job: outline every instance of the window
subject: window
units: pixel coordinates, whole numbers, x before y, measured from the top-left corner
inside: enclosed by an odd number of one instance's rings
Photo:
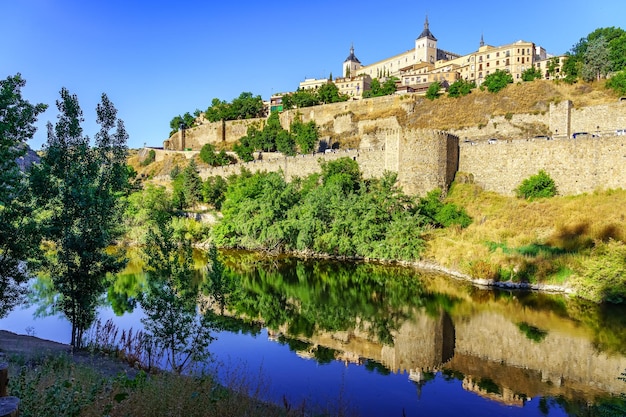
[[[490,56],[488,53],[486,57],[488,60],[490,57]]]
[[[489,67],[490,65],[490,64],[488,61],[486,64],[486,67]]]
[[[496,57],[499,57],[499,52],[497,52],[496,55]]]
[[[499,66],[499,61],[500,60],[496,61],[496,66]]]
[[[524,57],[522,57],[521,63],[523,64],[525,61],[524,62]]]

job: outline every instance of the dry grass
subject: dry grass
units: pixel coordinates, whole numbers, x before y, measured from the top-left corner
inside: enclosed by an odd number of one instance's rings
[[[566,278],[580,269],[581,262],[598,243],[611,240],[626,241],[626,225],[624,212],[616,208],[626,206],[626,190],[616,190],[569,197],[556,197],[531,202],[484,191],[472,184],[456,184],[450,192],[448,200],[465,208],[475,222],[462,232],[456,229],[437,230],[431,233],[426,257],[445,266],[457,269],[476,277],[485,278],[542,281],[563,283]]]
[[[571,100],[575,107],[580,107],[607,103],[615,101],[617,97],[611,90],[604,89],[604,82],[591,84],[585,83],[571,85],[544,80],[540,80],[532,82],[512,84],[503,90],[495,94],[477,89],[465,97],[455,98],[442,97],[434,101],[424,100],[420,98],[415,98],[414,111],[408,120],[408,125],[413,128],[454,129],[480,125],[487,125],[494,116],[504,116],[508,114],[536,114],[548,112],[551,101],[557,103],[564,100]]]

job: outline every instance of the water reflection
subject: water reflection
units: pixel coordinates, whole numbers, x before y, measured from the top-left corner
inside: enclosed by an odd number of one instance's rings
[[[425,389],[440,384],[455,384],[475,398],[509,407],[498,412],[508,415],[554,415],[557,409],[572,415],[591,415],[615,401],[626,389],[626,382],[617,379],[626,367],[626,308],[617,306],[600,306],[556,295],[486,290],[436,274],[419,273],[407,268],[375,264],[264,258],[247,252],[226,253],[225,288],[231,289],[222,297],[225,315],[212,317],[212,325],[216,328],[254,337],[267,333],[269,340],[326,368],[342,362],[346,369],[356,366],[383,379],[404,375],[414,386],[414,399],[425,408]],[[119,275],[109,289],[107,297],[116,312],[132,311],[140,294],[146,289],[146,279],[140,268]],[[461,393],[456,393],[451,397],[436,400],[463,403]],[[196,266],[207,262],[199,253]],[[203,297],[212,298],[209,291]]]

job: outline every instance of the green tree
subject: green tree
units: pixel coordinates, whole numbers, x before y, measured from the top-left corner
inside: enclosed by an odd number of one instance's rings
[[[247,135],[240,138],[238,142],[233,145],[233,149],[239,158],[245,162],[248,162],[254,160],[253,153],[255,149],[254,142],[256,142],[256,137],[261,134],[255,126],[249,126],[247,130]]]
[[[564,77],[564,81],[570,84],[575,82],[579,77],[582,65],[582,57],[578,57],[572,54],[566,56],[563,64],[562,71]]]
[[[553,57],[549,59],[547,67],[547,76],[550,77],[558,77],[560,74],[556,71],[559,69],[560,65],[560,57]]]
[[[396,83],[399,80],[395,77],[391,77],[386,80],[381,84],[378,78],[373,79],[370,85],[370,89],[363,92],[363,97],[365,98],[383,96],[393,94],[397,90]]]
[[[430,84],[425,96],[426,96],[427,99],[432,100],[436,99],[440,96],[441,84],[437,81],[434,82]]]
[[[338,88],[334,82],[328,82],[320,87],[317,91],[318,98],[319,102],[325,104],[346,101],[349,97],[346,95],[340,93]]]
[[[287,110],[295,108],[299,108],[308,107],[320,104],[319,97],[314,91],[302,89],[298,89],[298,90],[292,93],[286,94],[283,97],[283,108]]]
[[[508,84],[513,83],[513,78],[508,71],[496,70],[496,71],[486,76],[480,88],[486,88],[490,92],[495,93],[505,88]]]
[[[319,130],[314,120],[309,121],[308,123],[304,123],[298,118],[294,118],[294,119],[290,126],[290,130],[295,137],[295,142],[301,153],[306,154],[312,152],[315,148],[319,141]]]
[[[0,81],[0,319],[19,303],[24,290],[22,285],[29,278],[29,272],[19,264],[31,258],[38,245],[40,235],[36,232],[32,212],[32,208],[28,203],[28,185],[26,176],[21,172],[17,164],[17,159],[27,153],[26,141],[32,138],[36,129],[34,125],[38,115],[48,107],[43,104],[32,104],[22,98],[21,88],[25,86],[25,82],[18,73]]]
[[[126,149],[127,136],[123,123],[117,119],[117,111],[104,93],[96,111],[101,130],[95,135],[95,147],[90,147],[89,138],[83,135],[81,124],[83,118],[77,97],[63,88],[57,106],[60,113],[56,125],[48,124],[48,138],[41,164],[32,172],[33,187],[45,226],[49,250],[42,269],[51,276],[55,287],[60,294],[59,308],[72,324],[71,345],[81,348],[83,331],[95,320],[95,309],[99,298],[105,288],[106,274],[118,271],[126,262],[106,251],[121,232],[123,207],[120,198],[127,188]]]
[[[516,190],[517,197],[529,199],[552,197],[557,194],[557,189],[554,181],[544,170],[540,170],[537,174],[525,179]]]
[[[227,182],[223,177],[219,176],[215,176],[211,177],[208,177],[203,183],[202,193],[203,197],[203,201],[206,203],[212,204],[216,210],[220,210],[225,197],[224,198],[224,194],[227,188]]]
[[[626,69],[610,77],[606,83],[606,87],[614,90],[617,94],[622,95],[626,95]]]
[[[611,67],[611,63],[609,60],[609,51],[607,43],[604,37],[598,37],[588,42],[588,44],[584,54],[584,61],[581,74],[582,78],[586,81],[600,80],[602,78],[606,77]]]
[[[542,78],[542,74],[540,70],[534,66],[528,68],[522,72],[522,80],[526,82],[535,80],[536,79],[540,79]]]
[[[184,190],[185,196],[185,200],[188,206],[189,207],[193,206],[202,201],[202,182],[195,162],[192,158],[189,162],[187,167],[182,171]]]
[[[451,97],[456,98],[470,94],[472,89],[476,88],[476,85],[474,81],[469,81],[462,79],[460,79],[451,84],[448,90],[448,96]]]
[[[197,285],[193,285],[193,260],[191,242],[176,235],[173,228],[167,219],[161,219],[147,234],[143,247],[143,254],[148,274],[148,289],[141,295],[140,302],[145,315],[141,320],[149,337],[150,344],[155,345],[165,353],[167,364],[174,372],[179,374],[189,369],[193,364],[207,359],[210,354],[207,348],[213,338],[211,334],[212,327],[207,316],[199,316],[196,306],[200,303]]]

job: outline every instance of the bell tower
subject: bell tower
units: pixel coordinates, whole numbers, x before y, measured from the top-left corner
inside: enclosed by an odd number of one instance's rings
[[[423,30],[416,40],[415,42],[416,62],[426,62],[432,64],[434,64],[437,59],[437,40],[430,30],[429,27],[428,17],[426,16]]]

